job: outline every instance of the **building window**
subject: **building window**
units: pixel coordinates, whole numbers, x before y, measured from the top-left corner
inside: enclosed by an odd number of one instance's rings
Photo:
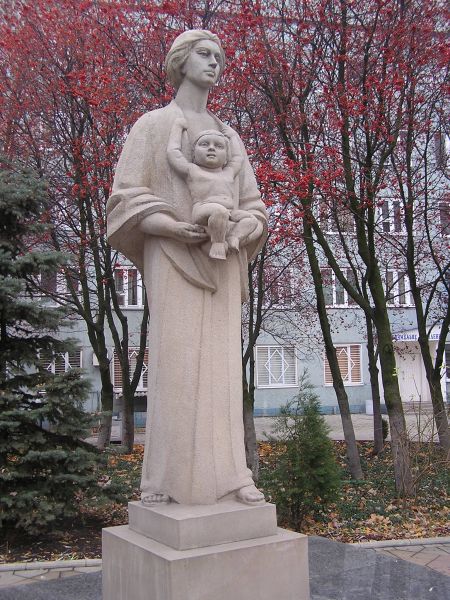
[[[404,272],[392,270],[387,270],[385,276],[385,282],[386,298],[388,306],[413,306],[413,299],[410,290],[409,278]]]
[[[274,308],[292,308],[295,303],[295,291],[293,269],[289,267],[277,266],[279,267],[271,266],[265,268],[264,273],[265,286],[264,301],[264,306]]]
[[[401,204],[399,200],[384,200],[380,208],[381,226],[383,233],[404,233],[404,225]]]
[[[123,386],[123,379],[121,366],[117,352],[114,349],[113,362],[113,382],[115,391],[121,391]],[[144,355],[144,360],[140,378],[137,388],[137,391],[147,391],[148,385],[148,350],[146,347]],[[130,376],[132,377],[136,368],[138,354],[140,348],[132,347],[128,349],[128,353],[130,366]]]
[[[320,221],[322,229],[328,234],[346,233],[350,234],[355,233],[355,221],[354,216],[349,207],[335,203],[331,207],[323,203],[320,206]]]
[[[82,368],[82,351],[78,349],[72,352],[43,353],[40,356],[40,363],[41,367],[54,374],[62,374],[72,369],[77,369]]]
[[[362,379],[361,356],[362,346],[359,344],[352,344],[350,345],[337,345],[336,348],[337,358],[344,385],[348,386],[355,385],[360,385],[363,383]],[[325,386],[331,386],[333,382],[332,376],[328,361],[324,355],[324,382]]]
[[[347,307],[352,305],[356,305],[355,301],[349,295],[337,278],[335,274],[331,268],[321,268],[322,275],[324,296],[326,305],[336,307]],[[347,280],[352,287],[355,287],[356,282],[353,271],[349,268],[343,268],[342,271]]]
[[[57,293],[58,289],[58,276],[57,272],[42,271],[40,275],[40,287],[44,295],[53,295]]]
[[[443,199],[439,204],[439,210],[440,224],[441,234],[446,237],[450,235],[450,196]]]
[[[68,279],[70,280],[75,291],[79,292],[81,288],[81,282],[75,271],[71,270],[67,270],[65,271],[41,272],[39,278],[39,287],[43,297],[46,298],[59,298],[63,296],[70,298],[71,294],[70,288],[68,283]]]
[[[446,376],[446,380],[450,382],[450,345],[446,345],[445,348],[445,362]]]
[[[440,132],[436,132],[434,136],[434,145],[436,164],[437,167],[445,172],[448,156],[447,152],[446,137],[444,133]]]
[[[297,364],[294,347],[272,346],[256,346],[256,362],[257,388],[268,388],[293,387],[297,385]]]
[[[115,269],[114,274],[115,289],[119,306],[126,307],[143,307],[143,288],[141,276],[137,269],[133,267],[119,267]]]

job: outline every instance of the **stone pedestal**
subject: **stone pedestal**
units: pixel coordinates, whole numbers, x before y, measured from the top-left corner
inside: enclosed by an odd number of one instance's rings
[[[276,528],[275,506],[268,504],[254,508],[231,501],[207,506],[188,506],[173,504],[150,508],[136,502],[129,505],[129,525],[103,529],[103,600],[275,600],[309,600],[307,536]]]

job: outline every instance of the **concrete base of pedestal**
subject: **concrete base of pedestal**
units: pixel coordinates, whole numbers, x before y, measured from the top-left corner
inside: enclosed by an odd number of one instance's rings
[[[259,506],[252,507],[236,501],[229,501],[211,505],[197,505],[191,506],[172,503],[150,507],[146,507],[140,502],[132,502],[128,503],[129,523],[130,529],[147,537],[178,550],[183,550],[270,536],[275,534],[277,530],[276,507],[269,503]]]
[[[204,546],[180,550],[155,540],[135,530],[140,519],[133,518],[133,530],[128,525],[103,529],[103,600],[309,600],[308,548],[306,536],[277,528],[272,535],[237,541],[228,541]],[[202,523],[211,518],[211,510],[205,507],[205,515],[199,514],[198,507],[193,508],[193,515],[183,517]],[[181,506],[171,526],[183,528],[181,515],[187,508]],[[214,511],[213,539],[217,539],[219,513]],[[230,518],[230,506],[224,514],[225,530]],[[259,512],[263,521],[267,520],[268,510]],[[237,506],[237,519],[243,516]],[[190,521],[189,530],[194,531]],[[187,539],[192,542],[192,534]]]

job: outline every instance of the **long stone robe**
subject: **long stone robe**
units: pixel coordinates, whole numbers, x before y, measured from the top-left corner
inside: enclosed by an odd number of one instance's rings
[[[149,338],[149,367],[146,442],[141,487],[142,491],[168,494],[176,502],[187,504],[212,504],[232,492],[252,483],[251,472],[246,468],[242,416],[241,299],[247,296],[247,259],[255,255],[264,241],[264,234],[258,242],[223,261],[214,260],[198,245],[188,245],[165,238],[145,235],[138,228],[139,222],[148,215],[162,210],[180,221],[191,222],[192,200],[185,182],[170,168],[166,154],[168,138],[174,120],[184,114],[174,101],[167,106],[144,115],[136,122],[125,143],[116,171],[112,194],[107,204],[109,242],[138,267],[143,276],[149,300],[150,317]],[[245,158],[243,167],[235,182],[235,192],[241,209],[248,210],[266,225],[266,215],[244,147],[240,141]],[[181,151],[191,160],[191,147],[185,134]]]

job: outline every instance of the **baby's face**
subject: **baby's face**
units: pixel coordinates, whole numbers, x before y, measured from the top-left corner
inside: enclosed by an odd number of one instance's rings
[[[226,141],[223,136],[212,134],[202,135],[197,142],[194,149],[194,163],[200,166],[212,169],[223,167],[227,161],[227,150]]]

